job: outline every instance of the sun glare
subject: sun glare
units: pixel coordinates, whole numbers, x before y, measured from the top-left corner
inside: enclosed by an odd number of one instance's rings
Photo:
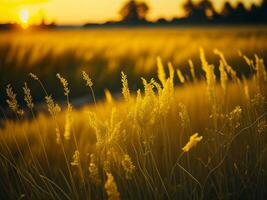
[[[29,25],[28,21],[29,23],[29,14],[28,10],[22,9],[24,10],[20,10],[19,15],[19,17],[20,23],[23,29],[26,29]]]

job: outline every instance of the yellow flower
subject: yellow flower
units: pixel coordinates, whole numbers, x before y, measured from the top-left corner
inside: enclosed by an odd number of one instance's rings
[[[195,134],[191,136],[189,142],[181,149],[185,152],[188,152],[192,147],[197,146],[195,145],[203,139],[203,137],[201,136],[198,137],[198,133],[195,133]]]

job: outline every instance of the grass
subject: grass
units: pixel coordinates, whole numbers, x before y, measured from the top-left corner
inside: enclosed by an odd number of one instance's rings
[[[224,27],[223,29],[216,27],[196,27],[164,28],[147,28],[125,29],[121,28],[107,29],[72,30],[68,31],[64,30],[49,31],[0,32],[0,64],[1,68],[0,79],[0,92],[3,93],[6,85],[10,83],[16,88],[21,88],[25,80],[27,80],[30,72],[38,75],[40,79],[45,80],[45,85],[48,91],[53,91],[53,95],[56,100],[61,99],[60,90],[60,86],[51,74],[59,73],[69,81],[72,92],[70,97],[74,98],[85,96],[87,92],[86,88],[80,86],[83,84],[80,75],[81,71],[89,71],[95,82],[95,92],[96,98],[101,98],[104,94],[104,89],[107,88],[114,93],[118,93],[120,88],[120,72],[124,71],[128,76],[129,85],[136,90],[142,86],[139,81],[139,76],[148,79],[156,76],[157,70],[156,57],[160,56],[164,62],[172,62],[175,68],[179,68],[184,75],[190,76],[188,65],[188,59],[191,59],[196,66],[200,66],[198,48],[202,47],[205,49],[209,62],[218,64],[218,56],[213,53],[213,49],[217,48],[223,51],[228,61],[238,73],[249,74],[249,69],[244,61],[238,54],[238,50],[250,57],[253,57],[255,52],[261,57],[266,60],[267,50],[266,40],[267,34],[266,27],[255,26],[253,27]],[[43,94],[39,92],[39,88],[32,84],[32,92],[35,97],[35,101],[41,101],[43,98]],[[203,75],[202,69],[196,67],[196,75],[199,76]],[[3,95],[0,95],[0,105],[5,106],[5,99]],[[24,98],[19,95],[18,99],[22,100]]]
[[[0,199],[170,199],[265,199],[267,182],[267,152],[267,103],[266,99],[267,89],[267,73],[262,59],[256,57],[252,60],[245,57],[251,74],[250,78],[239,78],[221,54],[219,65],[212,65],[206,60],[206,56],[201,49],[201,67],[204,77],[193,80],[193,75],[181,81],[183,73],[174,71],[171,63],[168,64],[168,74],[165,63],[158,59],[158,79],[142,80],[143,88],[136,91],[130,89],[126,72],[121,74],[122,90],[122,99],[112,100],[110,94],[107,99],[78,109],[72,108],[68,81],[59,73],[55,78],[61,87],[61,95],[66,97],[66,107],[60,107],[43,87],[50,116],[43,113],[36,114],[29,88],[24,86],[25,99],[32,116],[27,119],[16,99],[11,86],[7,90],[9,106],[18,120],[2,120],[0,132]],[[83,71],[84,82],[88,87],[89,94],[93,96],[94,84],[89,76]],[[30,74],[35,84],[42,89],[43,85],[42,80],[35,75]],[[179,87],[175,87],[174,80],[183,82]],[[216,70],[220,72],[219,76],[214,75]],[[196,69],[191,67],[191,73]]]

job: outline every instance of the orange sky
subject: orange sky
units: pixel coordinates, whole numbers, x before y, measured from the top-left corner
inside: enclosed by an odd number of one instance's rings
[[[118,19],[118,11],[120,8],[127,0],[0,0],[0,23],[11,22],[18,22],[20,19],[20,12],[26,10],[29,14],[29,23],[39,23],[41,18],[45,15],[48,20],[55,20],[59,24],[82,24],[86,22],[102,22],[113,19]],[[183,0],[144,0],[149,4],[151,9],[149,15],[149,19],[153,20],[161,17],[170,18],[176,16],[182,15],[182,10],[179,6],[185,1]],[[224,0],[214,0],[216,6],[218,9]],[[259,2],[262,0],[243,0],[247,5],[253,2]],[[235,3],[240,0],[231,0],[231,2]]]

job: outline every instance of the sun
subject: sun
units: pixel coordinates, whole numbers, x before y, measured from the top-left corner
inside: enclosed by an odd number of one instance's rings
[[[19,11],[19,22],[23,29],[24,29],[28,28],[29,24],[29,14],[28,10],[23,9]]]

